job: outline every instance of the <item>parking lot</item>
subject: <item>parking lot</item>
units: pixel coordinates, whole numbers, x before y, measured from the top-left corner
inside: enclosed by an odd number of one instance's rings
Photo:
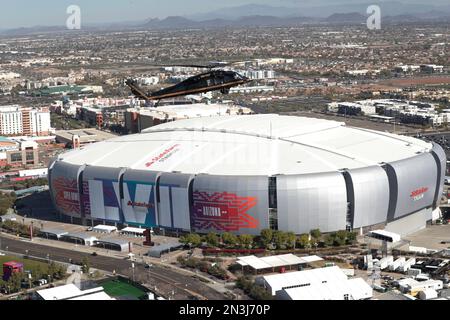
[[[450,247],[450,243],[440,243],[443,241],[450,241],[450,225],[430,225],[432,226],[427,226],[427,228],[416,232],[404,238],[407,240],[410,240],[412,246],[423,247],[430,249],[436,250],[440,250],[445,249]]]

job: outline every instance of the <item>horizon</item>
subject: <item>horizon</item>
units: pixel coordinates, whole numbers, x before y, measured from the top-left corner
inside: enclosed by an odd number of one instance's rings
[[[160,3],[155,7],[156,0],[128,0],[113,4],[104,2],[107,0],[99,0],[94,3],[87,0],[61,0],[57,2],[46,0],[32,2],[25,0],[19,0],[2,4],[2,10],[0,14],[0,30],[40,27],[47,26],[51,27],[64,26],[69,15],[66,12],[67,7],[73,4],[81,7],[82,23],[89,26],[106,24],[129,23],[138,22],[156,18],[163,19],[172,16],[190,18],[214,11],[226,10],[230,8],[252,5],[259,5],[275,7],[300,9],[305,8],[316,8],[326,6],[355,5],[355,7],[369,3],[369,0],[342,0],[338,1],[330,0],[306,0],[302,1],[292,0],[230,0],[224,5],[206,0],[192,0],[188,1],[178,0],[169,0],[162,4]],[[371,1],[378,4],[389,3],[398,3],[414,5],[421,5],[417,0],[388,0],[384,1]],[[426,5],[435,6],[448,5],[446,0],[434,0]],[[36,12],[42,13],[37,17]],[[150,8],[147,12],[146,8]]]

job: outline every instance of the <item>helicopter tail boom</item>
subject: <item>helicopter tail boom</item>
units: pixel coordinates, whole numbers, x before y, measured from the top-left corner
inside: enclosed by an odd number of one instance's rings
[[[129,79],[126,81],[126,85],[130,88],[132,92],[135,96],[147,101],[152,100],[153,100],[152,98],[148,96],[149,95],[145,93],[144,90],[137,85],[136,81],[132,80],[133,79]]]

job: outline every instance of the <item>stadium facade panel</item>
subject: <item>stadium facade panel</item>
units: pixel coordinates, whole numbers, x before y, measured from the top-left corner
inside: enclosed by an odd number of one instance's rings
[[[374,225],[386,222],[387,218],[389,202],[388,200],[390,196],[389,191],[389,181],[385,170],[379,166],[371,166],[371,167],[349,170],[348,175],[347,183],[349,187],[349,202],[352,206],[349,208],[352,221],[353,228],[357,228]]]

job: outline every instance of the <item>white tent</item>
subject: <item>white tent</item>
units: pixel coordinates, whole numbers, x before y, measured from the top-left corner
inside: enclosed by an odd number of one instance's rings
[[[318,256],[298,257],[292,254],[283,254],[285,255],[269,256],[260,258],[253,255],[251,256],[239,257],[236,262],[242,266],[249,266],[255,270],[268,269],[279,267],[293,266],[295,265],[306,264],[315,261],[324,260]]]
[[[95,232],[102,233],[111,233],[117,231],[117,227],[113,226],[103,225],[98,225],[93,228],[94,233]]]

